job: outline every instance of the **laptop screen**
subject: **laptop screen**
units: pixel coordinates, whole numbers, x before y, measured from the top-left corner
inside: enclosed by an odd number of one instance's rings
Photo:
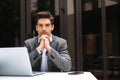
[[[33,75],[32,70],[30,62],[29,57],[27,50],[27,48],[25,47],[10,47],[6,48],[0,48],[0,75],[32,75],[32,73]]]

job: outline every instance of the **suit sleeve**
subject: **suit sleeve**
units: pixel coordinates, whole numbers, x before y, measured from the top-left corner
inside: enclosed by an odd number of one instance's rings
[[[30,46],[29,41],[25,41],[24,44],[25,47],[27,47],[30,59],[32,67],[34,67],[34,66],[36,63],[41,57],[41,56],[38,52],[36,47],[33,51],[31,48],[31,44]]]
[[[57,67],[63,71],[70,71],[71,69],[71,59],[67,49],[68,48],[66,40],[62,41],[61,40],[59,44],[58,48],[59,46],[59,51],[56,51],[53,47],[50,52],[47,53],[47,54],[49,57],[54,63]]]

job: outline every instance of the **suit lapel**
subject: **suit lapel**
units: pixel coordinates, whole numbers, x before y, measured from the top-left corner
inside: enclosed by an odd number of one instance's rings
[[[51,47],[54,47],[54,42],[56,37],[53,35],[52,36],[52,42],[50,42]]]
[[[56,37],[57,36],[52,35],[52,42],[54,42]]]
[[[38,39],[38,35],[36,38],[35,36],[35,42],[34,43],[36,48],[39,44]]]

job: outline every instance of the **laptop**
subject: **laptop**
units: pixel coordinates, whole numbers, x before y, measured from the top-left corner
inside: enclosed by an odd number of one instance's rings
[[[27,48],[25,47],[8,47],[6,48],[0,48],[0,76],[32,76],[40,74],[43,74],[40,72],[34,73],[32,70],[31,64],[30,62],[29,55],[27,51]]]

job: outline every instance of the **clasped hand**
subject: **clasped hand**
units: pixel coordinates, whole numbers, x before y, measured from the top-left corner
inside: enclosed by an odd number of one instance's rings
[[[47,51],[50,51],[51,47],[50,46],[50,40],[49,36],[45,35],[43,35],[39,38],[40,42],[40,43],[38,47],[39,51],[40,51],[45,48]]]

